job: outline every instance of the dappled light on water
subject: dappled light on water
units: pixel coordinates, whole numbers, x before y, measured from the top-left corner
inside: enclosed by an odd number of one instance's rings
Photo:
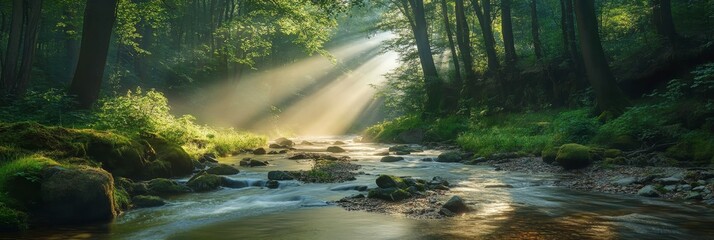
[[[282,66],[234,78],[215,85],[197,95],[193,96],[194,102],[204,102],[205,109],[191,109],[207,122],[227,126],[253,130],[272,135],[290,134],[309,135],[333,135],[345,133],[366,109],[373,110],[376,102],[374,95],[376,91],[371,85],[378,85],[384,81],[384,75],[398,65],[398,55],[393,52],[382,52],[382,42],[394,36],[389,33],[381,33],[368,38],[360,38],[346,41],[328,49],[334,61],[324,56],[314,56]]]

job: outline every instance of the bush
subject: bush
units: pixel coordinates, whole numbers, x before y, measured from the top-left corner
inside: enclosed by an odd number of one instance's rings
[[[555,135],[554,141],[556,144],[573,143],[585,144],[589,142],[593,136],[595,136],[598,131],[599,125],[597,120],[589,115],[589,109],[578,109],[571,111],[566,111],[559,114],[552,124]]]
[[[366,129],[363,135],[368,140],[376,141],[381,142],[392,142],[396,141],[399,134],[405,131],[415,129],[421,128],[425,128],[426,124],[419,117],[415,115],[409,115],[396,118],[390,121],[385,121],[381,123],[377,124]]]

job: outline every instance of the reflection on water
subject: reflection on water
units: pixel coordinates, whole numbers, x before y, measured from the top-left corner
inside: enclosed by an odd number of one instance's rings
[[[322,143],[312,146],[298,146],[301,150],[322,151],[331,141],[340,140],[350,143],[344,147],[366,174],[358,176],[356,181],[331,184],[304,184],[294,181],[282,181],[279,189],[252,187],[237,189],[224,189],[209,193],[189,194],[168,199],[169,206],[129,211],[110,224],[95,226],[39,230],[21,235],[1,235],[2,239],[31,238],[54,239],[707,239],[714,235],[714,211],[709,208],[631,196],[579,192],[551,186],[558,176],[546,175],[531,175],[494,171],[488,167],[446,163],[424,162],[420,159],[439,155],[438,151],[428,151],[407,156],[405,161],[390,163],[379,163],[379,157],[373,155],[389,146],[378,144],[352,144],[348,138],[309,138],[313,142]],[[414,220],[399,216],[347,211],[327,203],[358,192],[354,191],[332,191],[346,185],[367,185],[375,188],[374,179],[377,174],[389,174],[429,179],[433,176],[443,176],[456,185],[444,200],[453,195],[460,195],[474,208],[473,212],[459,217],[443,220]],[[266,179],[266,171],[309,169],[312,162],[289,160],[280,155],[258,157],[272,162],[268,168],[242,168],[241,173],[230,177],[235,180],[256,183]],[[226,163],[237,163],[244,155],[220,160]]]

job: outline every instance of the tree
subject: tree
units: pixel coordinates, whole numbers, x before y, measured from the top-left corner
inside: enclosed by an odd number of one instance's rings
[[[456,51],[456,48],[454,43],[453,36],[451,29],[451,25],[449,20],[447,4],[446,0],[441,0],[442,15],[444,22],[445,27],[446,35],[448,39],[449,47],[452,57],[452,61],[454,65],[454,70],[456,73],[454,79],[457,86],[461,85],[462,83],[460,67],[458,59],[458,55]]]
[[[653,23],[658,34],[663,37],[664,40],[673,47],[674,47],[680,38],[675,28],[671,10],[671,0],[650,0],[650,4],[652,9],[652,15]]]
[[[607,62],[601,43],[598,31],[598,25],[595,10],[594,2],[589,0],[575,0],[575,9],[580,45],[587,75],[596,96],[596,107],[598,111],[606,116],[618,115],[623,112],[628,103],[626,98],[618,86]]]
[[[501,0],[501,13],[502,25],[501,23],[505,54],[505,60],[509,67],[513,67],[513,65],[517,60],[517,56],[515,48],[515,43],[513,32],[511,12],[511,0]]]
[[[531,0],[530,4],[531,26],[531,30],[533,41],[534,52],[536,60],[540,61],[543,57],[542,43],[540,39],[540,32],[539,34],[540,29],[539,25],[536,0]]]
[[[400,0],[406,17],[410,19],[410,23],[416,44],[421,67],[424,75],[425,91],[427,96],[425,106],[425,114],[428,118],[438,113],[442,98],[442,90],[441,81],[438,75],[434,62],[428,36],[423,0]]]
[[[117,0],[88,0],[85,11],[84,18],[82,38],[78,63],[72,83],[69,90],[70,94],[76,95],[80,107],[85,108],[89,108],[98,99],[105,67],[110,41],[112,30],[116,17]]]
[[[478,0],[471,0],[473,8],[479,21],[479,24],[481,28],[487,55],[488,63],[488,70],[491,74],[495,74],[500,67],[498,59],[495,48],[495,41],[492,28],[491,11],[491,7],[490,0],[482,0],[480,5]]]
[[[461,95],[468,98],[473,98],[475,91],[475,81],[476,75],[473,68],[473,60],[471,52],[471,47],[470,32],[467,19],[465,13],[464,0],[456,0],[455,14],[456,20],[456,36],[460,54],[464,68],[464,77],[465,79],[464,94]]]
[[[12,6],[12,11],[11,24],[7,49],[1,75],[4,94],[15,97],[23,95],[27,88],[29,83],[36,46],[38,31],[40,23],[42,0],[14,0]]]

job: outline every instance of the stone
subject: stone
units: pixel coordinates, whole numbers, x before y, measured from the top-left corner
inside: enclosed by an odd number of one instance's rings
[[[239,164],[240,166],[251,167],[267,166],[269,164],[266,162],[248,158],[241,160]]]
[[[203,163],[208,162],[218,163],[218,161],[216,155],[212,153],[206,153],[199,158],[199,162]]]
[[[139,196],[134,196],[131,201],[133,206],[136,208],[145,208],[162,206],[166,204],[166,202],[159,197],[155,196],[141,195],[137,195]]]
[[[191,192],[191,189],[173,180],[162,178],[156,178],[158,179],[153,179],[147,182],[148,193],[152,195],[164,196],[173,195]]]
[[[702,200],[702,196],[701,193],[693,191],[690,191],[685,197],[686,200]]]
[[[340,186],[334,187],[329,190],[334,191],[348,191],[352,190],[359,191],[364,191],[368,190],[368,186],[364,185],[347,185],[343,186]]]
[[[336,141],[332,144],[335,145],[344,145],[347,143],[340,141]]]
[[[649,197],[657,197],[660,195],[653,185],[647,185],[640,189],[637,194],[640,196]]]
[[[275,189],[279,188],[280,183],[278,181],[274,180],[270,180],[266,182],[265,186],[270,189]]]
[[[307,141],[303,141],[299,144],[304,145],[310,146],[315,145],[311,142]]]
[[[673,177],[669,177],[667,178],[663,178],[655,179],[654,182],[659,183],[664,185],[668,185],[680,183],[682,180],[682,178]]]
[[[288,153],[288,150],[281,150],[277,153],[282,154],[284,154]]]
[[[342,148],[337,146],[329,146],[326,150],[327,152],[336,153],[342,153],[347,151]]]
[[[411,153],[407,151],[399,151],[394,153],[397,155],[408,155]]]
[[[385,156],[389,155],[389,152],[387,151],[383,151],[385,152],[379,152],[374,154],[374,156]]]
[[[268,179],[271,180],[276,180],[280,181],[285,180],[293,180],[294,178],[290,173],[283,171],[271,171],[269,172],[268,173]]]
[[[591,163],[591,159],[590,148],[579,144],[572,143],[570,144],[566,144],[560,147],[557,154],[555,161],[557,164],[567,170],[581,169],[587,167]]]
[[[676,191],[677,187],[677,185],[667,185],[663,187],[667,192],[672,192]]]
[[[212,167],[205,171],[210,174],[221,175],[231,175],[238,174],[240,171],[234,167],[231,166],[226,164],[219,164],[219,165]]]
[[[263,148],[258,148],[252,151],[252,153],[256,155],[263,155],[267,153],[267,151]]]
[[[380,159],[380,162],[395,162],[404,160],[404,158],[403,157],[389,156],[385,156]]]
[[[462,198],[458,196],[452,196],[442,207],[457,215],[465,213],[470,211],[471,210],[466,204]]]
[[[426,162],[431,162],[434,160],[431,158],[424,158],[419,161]]]
[[[187,186],[196,192],[205,192],[215,190],[219,188],[223,182],[223,178],[217,175],[204,173],[197,177],[193,178],[187,182]]]
[[[436,161],[439,162],[458,162],[462,160],[462,156],[460,152],[456,151],[448,151],[450,152],[445,152],[440,154],[437,159]]]
[[[623,186],[627,186],[633,184],[637,181],[637,178],[633,177],[625,177],[616,180],[612,182],[614,185]]]
[[[394,202],[403,200],[408,198],[412,196],[411,195],[410,193],[402,189],[394,188],[377,188],[375,189],[371,189],[368,193],[368,198],[375,198],[384,200],[389,201],[394,201]]]
[[[287,138],[281,137],[282,138],[275,139],[274,142],[279,145],[283,146],[290,147],[294,146],[295,143]]]
[[[694,191],[698,191],[700,192],[705,190],[707,188],[704,186],[699,186],[692,189]]]
[[[53,167],[45,172],[40,187],[40,196],[42,209],[41,213],[51,222],[64,224],[73,223],[108,222],[115,218],[119,211],[114,201],[114,180],[111,174],[101,168],[83,167],[71,168]]]
[[[376,182],[379,188],[395,188],[402,189],[407,187],[407,185],[403,179],[402,178],[390,175],[380,175],[376,180]]]
[[[687,184],[684,184],[680,185],[676,188],[680,191],[688,191],[692,190],[692,186]]]

